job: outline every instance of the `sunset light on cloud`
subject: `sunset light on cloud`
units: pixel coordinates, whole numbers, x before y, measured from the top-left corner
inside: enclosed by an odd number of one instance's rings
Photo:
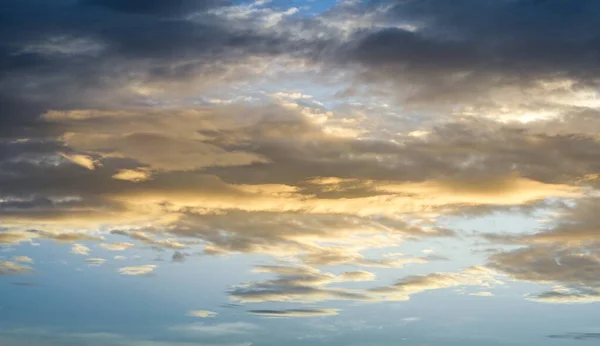
[[[587,0],[1,0],[0,5],[0,346],[234,346],[324,345],[491,346],[572,345],[600,340],[600,211],[600,1]]]

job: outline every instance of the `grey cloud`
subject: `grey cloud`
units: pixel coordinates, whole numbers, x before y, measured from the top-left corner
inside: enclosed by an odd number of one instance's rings
[[[223,0],[174,0],[170,1],[156,0],[131,0],[126,2],[117,0],[83,0],[82,3],[89,5],[103,6],[119,12],[166,16],[180,14],[187,14],[195,12],[193,11],[205,10],[209,8],[227,5],[231,1]]]
[[[356,290],[328,287],[331,283],[348,281],[353,279],[348,277],[339,276],[329,273],[320,272],[319,270],[308,267],[263,266],[258,268],[261,271],[275,273],[278,277],[275,279],[257,282],[247,283],[233,288],[229,293],[230,299],[245,303],[268,302],[308,302],[334,300],[369,300],[373,299],[363,292]]]
[[[187,254],[177,251],[173,253],[172,258],[172,262],[183,262],[186,260]]]
[[[557,334],[549,335],[546,337],[553,339],[562,339],[581,340],[589,340],[600,339],[600,333],[581,333],[571,332],[573,333]]]
[[[502,234],[488,234],[484,236],[491,242],[515,245],[521,245],[517,249],[495,253],[489,256],[489,265],[494,268],[509,275],[514,279],[533,282],[558,285],[555,289],[537,294],[526,296],[530,300],[547,303],[591,303],[600,301],[600,280],[598,280],[600,264],[600,239],[598,235],[599,226],[597,217],[598,205],[596,196],[577,200],[573,205],[563,205],[558,209],[560,217],[548,227],[531,234],[510,235]]]
[[[338,313],[336,309],[327,309],[315,308],[313,309],[299,309],[277,310],[249,310],[248,312],[254,315],[269,317],[313,317],[328,316],[337,315]]]
[[[599,71],[596,61],[600,54],[597,43],[600,33],[595,25],[600,15],[600,8],[594,0],[573,2],[560,0],[538,1],[525,0],[511,1],[462,1],[458,3],[450,3],[438,0],[414,0],[406,1],[385,0],[371,2],[370,10],[380,9],[376,22],[383,24],[375,29],[361,31],[341,49],[340,62],[362,65],[365,80],[377,82],[386,81],[396,83],[397,90],[406,90],[406,82],[410,81],[412,90],[418,90],[405,96],[409,103],[425,105],[427,103],[452,105],[457,104],[493,104],[494,100],[488,92],[503,86],[530,86],[543,79],[572,79],[581,84],[595,85]]]
[[[53,130],[38,119],[41,114],[50,109],[106,108],[117,106],[138,106],[147,103],[144,96],[134,89],[138,86],[158,87],[170,92],[202,74],[202,81],[196,80],[196,86],[210,81],[214,84],[237,65],[242,66],[246,58],[275,56],[295,50],[297,45],[270,34],[235,29],[207,11],[216,6],[227,5],[227,1],[178,0],[174,1],[130,1],[94,0],[70,1],[6,0],[0,12],[0,104],[2,132],[11,135]],[[236,72],[252,74],[251,68],[243,67]],[[181,16],[195,11],[199,14],[192,19]],[[166,83],[173,87],[163,88]]]

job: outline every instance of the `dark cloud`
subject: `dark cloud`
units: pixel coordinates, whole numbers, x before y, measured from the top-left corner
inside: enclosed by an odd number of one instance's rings
[[[196,81],[196,87],[205,83],[216,84],[221,77],[249,57],[267,57],[286,53],[295,49],[294,42],[289,45],[275,35],[258,33],[253,30],[237,30],[206,11],[216,6],[227,5],[227,1],[212,0],[138,1],[87,0],[81,1],[70,1],[6,0],[0,8],[0,126],[2,134],[13,136],[26,130],[37,130],[43,125],[37,120],[41,114],[50,109],[107,108],[148,104],[136,88],[147,87],[171,91],[202,75],[202,80]],[[197,12],[193,20],[183,16]]]
[[[593,0],[576,1],[560,0],[536,1],[528,0],[506,1],[484,1],[470,0],[454,3],[441,0],[369,1],[368,11],[372,11],[380,24],[376,29],[358,31],[354,38],[345,43],[339,54],[339,62],[354,65],[363,81],[370,81],[378,88],[377,83],[393,83],[394,89],[386,92],[401,97],[405,105],[416,105],[430,108],[434,105],[446,105],[445,112],[453,105],[483,106],[488,112],[491,107],[499,107],[497,94],[490,94],[503,88],[525,88],[534,86],[541,80],[569,79],[575,82],[572,91],[584,85],[595,86],[600,76],[597,60],[600,56],[598,45],[600,33],[596,24],[600,16],[600,6]],[[513,96],[513,102],[526,104],[531,102],[524,98],[515,101]],[[534,94],[544,93],[538,89]]]
[[[589,340],[600,339],[600,333],[566,333],[564,334],[558,334],[550,335],[546,336],[549,338],[556,339],[561,339],[582,340]]]
[[[299,309],[277,310],[249,310],[248,312],[252,314],[261,316],[270,317],[315,317],[337,315],[338,313],[336,309],[327,309],[315,308],[313,309]]]
[[[183,262],[186,260],[187,254],[177,251],[173,253],[172,258],[172,262]]]
[[[227,5],[231,1],[223,0],[172,0],[168,1],[160,0],[131,0],[127,1],[111,0],[83,0],[82,4],[99,6],[103,6],[119,12],[130,13],[158,15],[165,15],[188,14],[192,12],[219,6]]]

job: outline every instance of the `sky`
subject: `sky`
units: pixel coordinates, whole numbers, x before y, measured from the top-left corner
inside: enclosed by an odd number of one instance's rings
[[[549,346],[592,345],[600,341],[600,73],[600,2],[593,0],[2,0],[0,4],[0,345],[15,346],[392,346]]]

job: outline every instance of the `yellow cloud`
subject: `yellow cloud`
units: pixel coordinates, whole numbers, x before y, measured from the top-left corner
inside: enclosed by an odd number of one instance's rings
[[[189,316],[203,318],[211,318],[216,316],[217,314],[216,312],[205,310],[191,310],[193,311],[189,311],[187,315]]]
[[[142,265],[140,266],[134,266],[124,267],[119,269],[119,273],[123,275],[132,276],[146,275],[151,273],[156,267],[156,265]]]

